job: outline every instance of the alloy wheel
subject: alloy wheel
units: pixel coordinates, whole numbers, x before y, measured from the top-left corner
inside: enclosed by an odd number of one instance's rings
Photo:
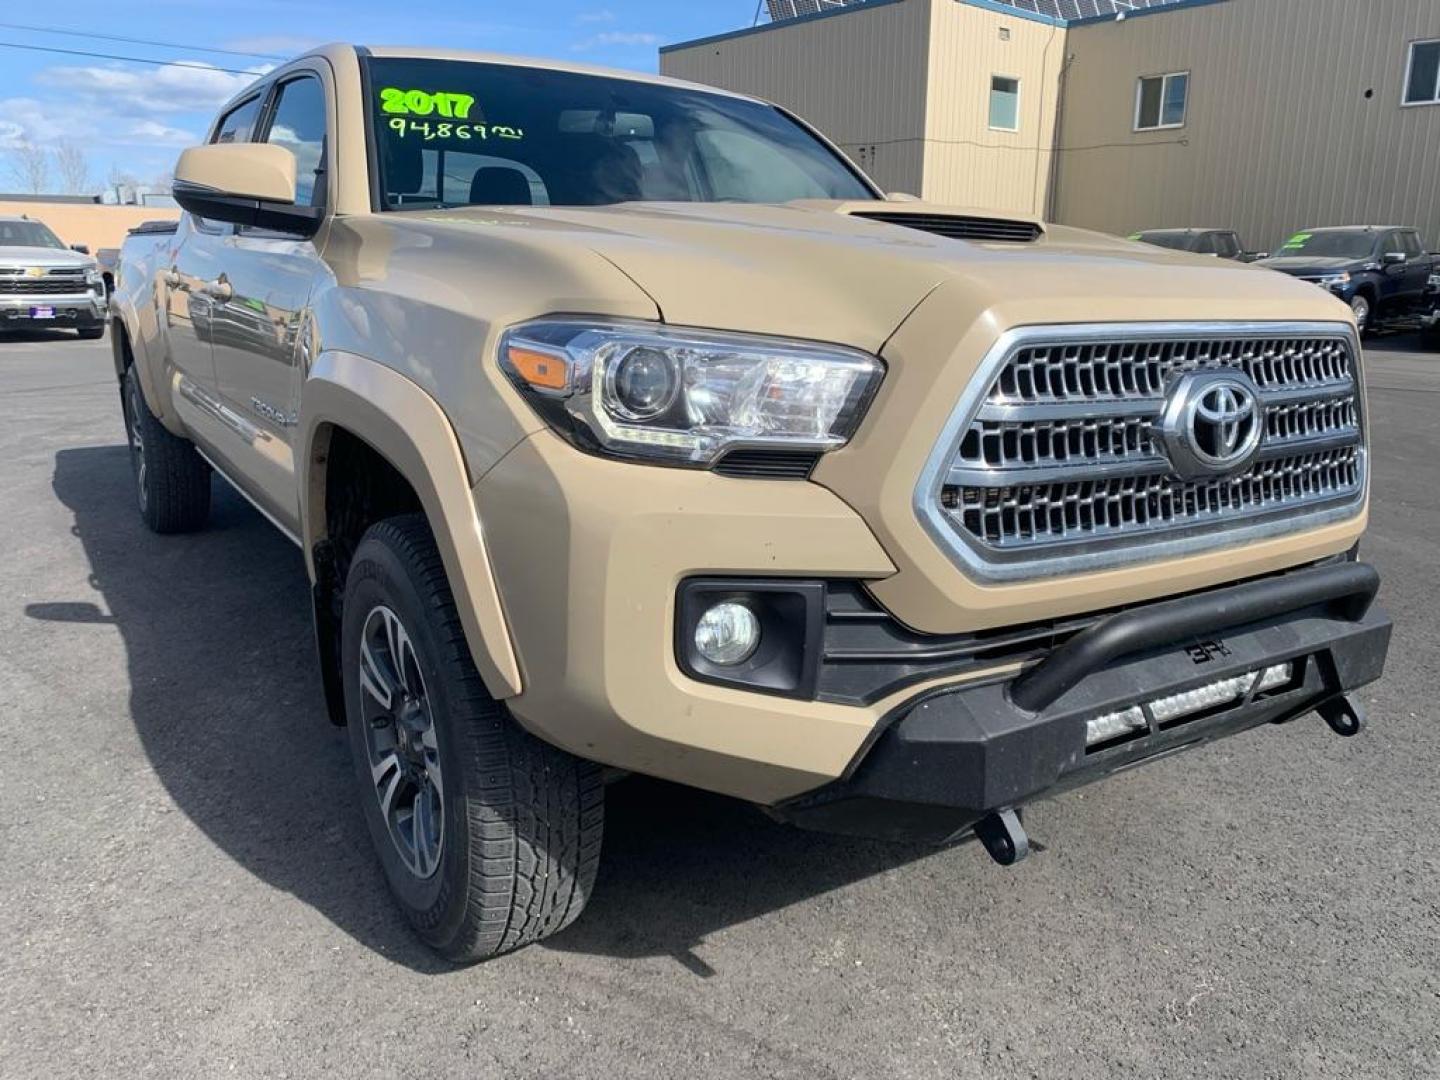
[[[377,605],[368,613],[361,631],[359,673],[362,715],[372,788],[395,850],[411,873],[422,880],[433,876],[439,867],[444,838],[444,788],[437,735],[416,650],[397,614],[386,605]]]
[[[125,416],[127,437],[137,486],[137,495],[142,512],[146,510],[148,505],[148,486],[147,465],[144,441],[141,431],[141,414],[139,410],[146,407],[140,396],[138,389],[138,382],[132,373],[126,387]]]

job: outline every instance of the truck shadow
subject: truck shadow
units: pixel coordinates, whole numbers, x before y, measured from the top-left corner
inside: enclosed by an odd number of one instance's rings
[[[416,971],[435,974],[453,969],[417,942],[390,901],[355,799],[346,740],[325,716],[311,639],[306,578],[300,553],[222,482],[215,481],[211,526],[192,537],[159,537],[145,531],[134,510],[127,450],[114,446],[62,450],[56,455],[53,490],[69,511],[106,610],[86,600],[29,604],[27,615],[48,621],[113,623],[123,637],[129,671],[131,716],[148,759],[177,807],[229,856],[259,878],[316,909],[365,946]],[[630,778],[609,789],[604,861],[590,908],[572,928],[549,943],[554,948],[626,959],[668,954],[702,976],[711,972],[692,950],[710,933],[909,862],[935,849],[870,843],[810,834],[775,824],[747,804],[643,778]]]

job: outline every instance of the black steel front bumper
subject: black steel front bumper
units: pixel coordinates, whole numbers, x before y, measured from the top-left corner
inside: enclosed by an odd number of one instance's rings
[[[1389,643],[1391,621],[1371,605],[1380,580],[1372,566],[1349,562],[1321,566],[1127,610],[1102,618],[1010,681],[992,681],[922,694],[891,714],[840,780],[771,809],[776,816],[800,826],[859,835],[943,841],[976,826],[980,830],[1028,801],[1094,781],[1124,769],[1266,723],[1282,723],[1318,709],[1335,716],[1346,713],[1344,694],[1380,677]],[[1086,722],[1097,716],[1289,661],[1294,666],[1290,682],[1161,725],[1147,707],[1146,727],[1123,739],[1086,748]],[[1332,719],[1332,726],[1346,734],[1345,721]]]

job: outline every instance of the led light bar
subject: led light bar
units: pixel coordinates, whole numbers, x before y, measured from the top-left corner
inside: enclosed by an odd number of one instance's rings
[[[1149,701],[1144,708],[1136,705],[1087,720],[1086,747],[1112,740],[1147,727],[1146,709],[1157,724],[1163,724],[1220,705],[1240,700],[1252,692],[1259,693],[1285,685],[1293,676],[1293,664],[1287,662],[1223,679],[1195,688]]]
[[[1132,706],[1123,710],[1105,714],[1087,721],[1086,740],[1087,746],[1110,740],[1148,726],[1144,711],[1138,706]]]

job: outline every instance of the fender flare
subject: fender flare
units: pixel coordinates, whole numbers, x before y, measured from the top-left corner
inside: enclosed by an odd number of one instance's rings
[[[389,367],[353,353],[335,350],[321,352],[305,380],[296,441],[298,467],[303,470],[299,486],[302,541],[311,582],[316,581],[315,547],[326,535],[324,480],[330,430],[339,428],[362,440],[392,464],[415,490],[436,539],[474,662],[490,694],[498,700],[519,695],[523,684],[461,450],[447,415],[423,388]]]

